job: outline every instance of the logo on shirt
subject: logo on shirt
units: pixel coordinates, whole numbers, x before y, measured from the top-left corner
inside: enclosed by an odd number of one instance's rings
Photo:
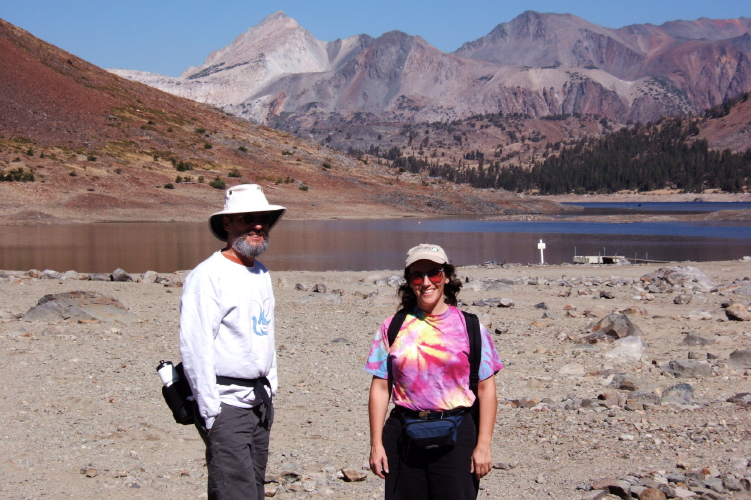
[[[270,299],[265,299],[263,304],[259,304],[260,316],[252,316],[253,327],[253,331],[255,335],[260,336],[268,336],[268,329],[270,322]]]

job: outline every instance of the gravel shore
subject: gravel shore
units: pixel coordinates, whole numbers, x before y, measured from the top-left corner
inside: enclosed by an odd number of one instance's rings
[[[466,285],[459,298],[487,326],[506,367],[497,376],[499,404],[493,448],[496,467],[482,482],[481,498],[606,498],[628,485],[631,496],[655,484],[679,497],[690,493],[699,498],[749,498],[751,450],[751,381],[751,322],[730,316],[728,305],[739,302],[742,316],[751,299],[751,261],[644,265],[474,266],[457,268]],[[182,275],[132,275],[133,281],[98,281],[89,276],[0,271],[0,345],[5,359],[0,372],[4,381],[0,414],[4,420],[0,488],[3,498],[205,498],[206,473],[202,443],[194,427],[176,425],[163,401],[155,368],[161,358],[178,362],[180,280]],[[365,272],[276,272],[271,269],[276,295],[280,390],[277,398],[266,493],[276,498],[382,498],[383,482],[367,471],[368,444],[367,395],[370,380],[363,367],[376,327],[395,310],[397,271]],[[70,315],[58,319],[27,314],[44,295],[94,291],[120,302],[123,313],[113,321]],[[617,317],[634,327],[625,339],[593,325]]]

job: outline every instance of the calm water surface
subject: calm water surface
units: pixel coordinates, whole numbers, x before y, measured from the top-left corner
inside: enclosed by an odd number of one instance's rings
[[[367,270],[400,269],[407,249],[424,241],[442,245],[456,265],[478,264],[489,261],[526,264],[540,262],[539,239],[545,241],[544,261],[551,264],[570,263],[574,255],[623,255],[629,258],[684,261],[733,260],[751,254],[751,223],[581,223],[571,219],[551,222],[515,222],[457,219],[282,221],[272,232],[269,249],[261,260],[272,270]],[[3,226],[0,247],[0,269],[26,270],[31,269],[75,270],[81,272],[110,272],[119,267],[134,273],[149,270],[168,272],[193,268],[212,252],[222,248],[222,244],[211,235],[206,223],[109,223],[103,224],[49,226]]]

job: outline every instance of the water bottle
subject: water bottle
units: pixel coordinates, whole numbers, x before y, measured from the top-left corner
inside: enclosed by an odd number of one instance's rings
[[[157,368],[157,372],[161,380],[164,387],[169,387],[180,380],[180,377],[171,361],[167,361],[161,360]]]
[[[163,385],[162,392],[164,398],[171,411],[176,422],[185,425],[193,424],[194,420],[192,406],[192,393],[189,385],[184,376],[182,362],[175,367],[171,361],[161,360],[157,367],[157,372]]]

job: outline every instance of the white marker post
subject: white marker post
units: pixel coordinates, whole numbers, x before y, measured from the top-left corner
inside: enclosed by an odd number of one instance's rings
[[[541,260],[541,264],[544,264],[544,256],[543,252],[546,247],[546,245],[540,238],[540,240],[537,246],[540,251]]]

